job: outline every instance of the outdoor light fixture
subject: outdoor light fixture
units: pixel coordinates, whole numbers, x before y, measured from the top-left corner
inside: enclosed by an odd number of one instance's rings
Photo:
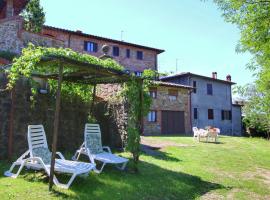
[[[39,93],[42,94],[48,94],[48,82],[45,80],[37,77],[33,77],[33,80],[39,85],[38,90]]]

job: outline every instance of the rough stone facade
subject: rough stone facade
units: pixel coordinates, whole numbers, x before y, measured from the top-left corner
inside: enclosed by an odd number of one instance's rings
[[[147,135],[158,135],[162,134],[162,111],[182,111],[184,112],[185,128],[186,133],[174,133],[177,134],[189,134],[191,130],[190,115],[190,93],[189,95],[190,90],[189,89],[181,88],[158,86],[156,89],[157,93],[157,97],[152,99],[153,102],[150,109],[157,112],[157,118],[156,122],[149,122],[147,118],[147,116],[144,120],[144,134]],[[169,98],[168,92],[170,89],[177,90],[178,94],[177,99],[172,101]]]
[[[15,18],[11,20],[5,20],[7,19],[0,20],[0,50],[16,52],[14,53],[20,53],[23,47],[23,43],[22,42],[19,38],[19,34],[22,29],[22,22],[20,18]]]
[[[5,51],[9,51],[14,52],[20,54],[23,48],[27,46],[30,43],[32,43],[39,46],[54,47],[64,47],[64,45],[63,41],[53,38],[39,34],[34,34],[23,30],[23,22],[21,18],[19,17],[13,17],[15,18],[4,19],[0,20],[0,50]]]
[[[115,146],[120,147],[124,147],[127,140],[127,133],[128,109],[127,105],[123,100],[119,100],[117,96],[119,92],[121,92],[122,88],[121,84],[102,84],[97,86],[97,96],[100,102],[106,102],[106,107],[110,114],[108,115],[112,118],[109,120],[113,122],[114,128],[107,130],[107,132],[111,131],[110,135],[112,140],[110,141],[113,141]],[[98,111],[94,116],[98,116]]]

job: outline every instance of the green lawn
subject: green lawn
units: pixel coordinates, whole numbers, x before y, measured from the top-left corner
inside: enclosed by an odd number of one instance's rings
[[[192,138],[186,137],[152,137],[147,139],[156,140],[158,144],[161,141],[171,141],[184,146],[176,147],[173,146],[160,150],[160,155],[150,156],[143,154],[141,157],[140,170],[140,174],[134,174],[127,172],[120,172],[111,167],[107,167],[101,175],[91,173],[88,178],[77,178],[69,190],[63,190],[55,188],[54,192],[48,192],[48,178],[41,173],[25,170],[19,178],[15,179],[7,178],[3,176],[3,172],[10,167],[10,163],[0,161],[0,199],[87,199],[96,200],[94,199],[111,200],[117,199],[129,200],[146,199],[144,200],[196,199],[270,199],[270,143],[262,139],[257,139],[226,137],[220,137],[220,144],[194,142]]]

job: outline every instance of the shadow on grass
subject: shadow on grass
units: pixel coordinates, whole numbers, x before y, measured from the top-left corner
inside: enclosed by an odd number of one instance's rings
[[[180,162],[181,160],[172,156],[170,155],[172,154],[163,151],[159,151],[162,149],[160,148],[147,145],[143,145],[142,143],[141,148],[142,152],[157,159],[169,161],[176,162]]]
[[[222,144],[226,144],[223,142],[219,142],[207,141],[209,142],[205,141],[200,141],[200,143],[211,144],[217,144],[215,145]]]
[[[127,172],[123,172],[116,170],[110,166],[107,166],[102,174],[96,174],[92,173],[86,178],[77,177],[68,191],[62,190],[55,188],[51,195],[60,199],[89,199],[93,200],[98,199],[107,199],[112,200],[117,199],[125,199],[134,200],[132,199],[161,200],[168,199],[172,200],[189,199],[187,200],[195,199],[213,190],[222,189],[226,189],[225,187],[219,184],[209,182],[203,180],[199,177],[180,172],[176,172],[150,163],[141,161],[139,167],[140,172],[138,174],[134,174]],[[44,182],[44,184],[48,184],[48,177],[42,173],[38,172],[38,173],[28,170],[24,170],[19,178],[32,183],[39,182]],[[70,176],[60,175],[60,181],[67,181]],[[3,174],[3,168],[0,168],[1,169],[0,173]],[[27,187],[27,183],[26,181],[25,187]],[[38,194],[38,190],[35,192]]]

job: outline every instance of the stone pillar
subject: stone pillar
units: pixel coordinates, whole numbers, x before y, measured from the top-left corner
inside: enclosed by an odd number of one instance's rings
[[[13,0],[6,0],[7,2],[6,6],[7,4],[6,9],[6,18],[13,17],[14,15],[14,13]]]

